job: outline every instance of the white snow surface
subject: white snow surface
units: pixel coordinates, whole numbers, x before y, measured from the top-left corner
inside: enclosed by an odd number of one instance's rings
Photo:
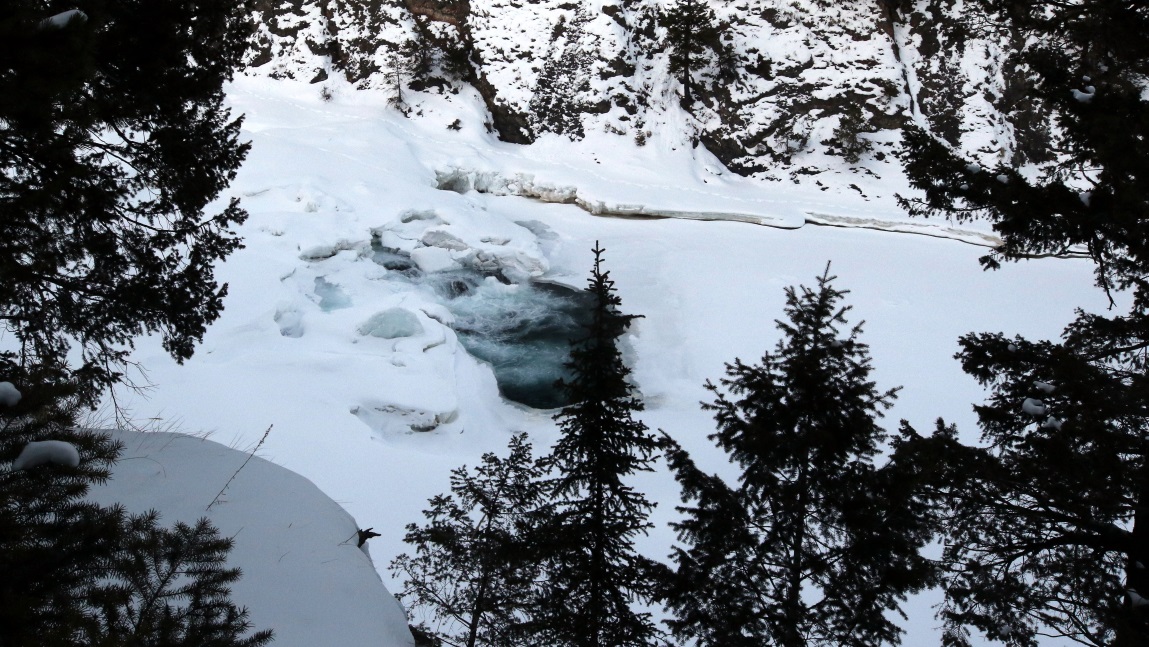
[[[66,27],[71,21],[76,20],[82,22],[87,20],[87,14],[79,9],[73,9],[64,12],[58,13],[41,21],[40,26],[43,29],[51,28],[54,29],[60,29]]]
[[[155,508],[161,513],[161,524],[172,526],[177,520],[193,525],[198,519],[207,517],[223,535],[235,540],[227,565],[242,569],[242,578],[232,586],[232,602],[247,608],[254,630],[273,629],[276,647],[307,647],[342,644],[370,647],[409,647],[414,644],[401,607],[381,582],[367,551],[359,548],[356,520],[306,478],[256,456],[246,464],[209,511],[208,506],[250,455],[210,440],[176,433],[120,431],[109,432],[127,446],[108,483],[91,488],[89,499],[105,505],[121,502],[130,513],[142,513]]]
[[[21,400],[22,396],[21,392],[10,382],[4,381],[0,383],[0,405],[5,406],[14,406]]]
[[[42,465],[53,464],[70,467],[75,467],[79,465],[80,459],[77,448],[69,442],[56,440],[30,441],[13,462],[12,467],[13,471],[33,469]]]
[[[952,229],[950,223],[910,220],[894,205],[893,194],[908,190],[890,177],[842,190],[751,180],[728,173],[705,151],[653,138],[641,149],[625,138],[589,136],[577,144],[555,136],[526,147],[497,142],[482,126],[486,118],[479,101],[424,102],[422,118],[409,120],[387,106],[383,93],[338,88],[329,103],[306,83],[241,77],[229,89],[232,107],[246,115],[243,134],[254,142],[249,158],[223,200],[237,195],[252,216],[239,230],[246,244],[216,270],[229,285],[225,309],[192,359],[178,366],[154,339],[141,340],[134,355],[156,387],[146,394],[119,393],[119,402],[137,420],[204,434],[237,447],[251,446],[274,423],[261,455],[305,476],[380,536],[371,542],[376,568],[392,592],[403,588],[385,568],[393,557],[411,549],[402,542],[405,524],[421,521],[428,497],[448,491],[450,469],[476,464],[484,451],[504,452],[512,433],[527,432],[539,453],[558,438],[551,412],[532,410],[501,400],[491,368],[468,355],[449,326],[452,316],[438,299],[371,260],[372,240],[407,253],[427,272],[462,267],[500,268],[508,275],[584,287],[599,240],[626,313],[642,314],[622,343],[646,408],[645,424],[675,436],[705,470],[734,476],[726,457],[706,439],[714,423],[697,403],[712,398],[702,384],[721,377],[725,361],[755,361],[778,341],[785,286],[813,283],[831,260],[837,287],[850,290],[851,323],[864,319],[879,389],[905,385],[885,422],[889,429],[902,417],[927,434],[938,416],[957,424],[966,441],[978,441],[972,405],[986,395],[953,359],[959,335],[978,330],[1053,339],[1073,316],[1075,306],[1099,312],[1107,303],[1092,285],[1090,263],[1079,259],[1038,259],[986,273],[977,264],[989,228]],[[744,213],[781,228],[736,222],[595,216],[577,204],[545,203],[529,191],[459,192],[437,189],[442,174],[461,171],[469,177],[520,178],[603,205],[708,215]],[[631,481],[659,505],[639,549],[658,559],[669,554],[678,488],[664,467]],[[935,592],[910,600],[904,644],[936,643]],[[212,518],[241,541],[280,542],[277,532],[259,532],[237,511],[241,496],[229,490],[227,505],[213,507]],[[392,338],[361,334],[375,315],[396,309],[410,313],[418,323]],[[345,518],[322,544],[337,552],[355,524]],[[213,466],[196,478],[217,489],[235,467]],[[253,619],[286,635],[274,622],[301,623],[289,613],[258,617],[252,598]],[[364,629],[351,623],[339,632],[339,644],[355,644]],[[126,463],[159,473],[148,449]],[[312,586],[317,610],[328,613],[335,598]],[[366,605],[391,608],[381,599],[355,607],[365,623],[375,622]],[[256,576],[243,580],[278,595],[286,590]],[[458,132],[446,129],[457,118],[463,126]],[[822,220],[837,227],[805,226]]]

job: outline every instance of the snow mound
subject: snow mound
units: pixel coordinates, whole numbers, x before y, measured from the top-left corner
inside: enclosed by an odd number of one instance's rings
[[[0,406],[14,406],[21,400],[22,395],[18,389],[9,381],[0,382]]]
[[[79,453],[75,446],[65,441],[48,440],[31,442],[26,445],[13,463],[12,470],[17,471],[29,469],[48,464],[55,464],[70,467],[78,467],[80,460]]]
[[[206,509],[235,472],[249,458],[248,454],[204,439],[173,433],[140,433],[122,430],[109,432],[126,446],[109,482],[92,488],[89,498],[105,506],[120,502],[133,514],[157,509],[165,526],[207,517],[223,535],[235,540],[228,565],[241,567],[243,577],[233,586],[232,600],[248,609],[255,629],[273,628],[276,647],[309,647],[338,644],[380,647],[410,647],[414,645],[402,608],[384,586],[365,548],[359,549],[356,520],[306,478],[258,457],[251,458],[210,509]]]
[[[400,308],[392,308],[372,315],[360,328],[360,334],[386,339],[391,339],[403,337],[410,337],[422,334],[424,330],[416,315],[410,311]]]

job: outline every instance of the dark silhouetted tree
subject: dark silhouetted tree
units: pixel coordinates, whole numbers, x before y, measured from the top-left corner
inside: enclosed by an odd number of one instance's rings
[[[683,104],[688,105],[694,102],[695,75],[707,65],[718,63],[721,70],[728,72],[732,70],[733,63],[729,49],[721,39],[723,31],[713,11],[701,0],[679,0],[660,16],[660,25],[666,29],[666,44],[669,49],[669,68],[671,73],[677,74],[683,88]]]
[[[229,545],[206,525],[160,529],[152,517],[133,517],[83,500],[89,484],[105,479],[120,449],[104,435],[76,431],[76,410],[96,402],[105,388],[119,382],[134,336],[159,332],[166,350],[179,361],[190,357],[206,326],[218,317],[226,289],[215,284],[213,266],[241,245],[232,228],[246,217],[234,199],[215,214],[205,213],[230,182],[248,150],[224,103],[223,86],[241,62],[251,30],[249,2],[149,0],[87,1],[66,5],[30,0],[0,3],[0,221],[0,321],[9,336],[0,356],[0,380],[14,382],[25,397],[0,407],[0,523],[0,642],[3,646],[79,644],[262,645],[270,639],[266,631],[245,638],[246,615],[227,601],[227,586],[239,573],[221,565]],[[27,443],[49,439],[76,449],[79,464],[14,465]],[[153,566],[179,578],[152,578],[128,562],[149,557],[137,551],[155,545]]]
[[[437,626],[421,628],[446,645],[512,647],[524,645],[525,626],[529,624],[540,560],[533,530],[542,497],[542,469],[532,455],[525,434],[512,437],[506,459],[487,452],[473,473],[465,467],[451,471],[451,494],[433,497],[425,514],[428,525],[408,524],[405,541],[415,547],[415,556],[401,555],[391,563],[391,569],[406,579],[402,597],[408,600],[412,614],[426,609]]]
[[[786,319],[776,322],[784,337],[756,366],[734,361],[720,385],[706,384],[717,399],[704,407],[714,412],[718,430],[711,437],[741,469],[736,486],[699,470],[678,444],[666,437],[668,461],[683,489],[683,520],[673,525],[684,545],[672,554],[677,567],[664,593],[674,616],[668,623],[676,637],[703,645],[742,646],[874,645],[898,642],[901,631],[889,615],[898,613],[905,595],[929,585],[934,571],[918,551],[933,536],[929,503],[901,464],[873,465],[887,435],[876,421],[894,398],[895,390],[879,392],[871,380],[868,347],[859,340],[861,325],[843,330],[849,308],[840,303],[846,292],[834,289],[828,267],[815,288],[786,289]]]
[[[207,211],[234,176],[248,149],[239,140],[240,123],[224,105],[223,85],[240,64],[251,32],[249,3],[219,0],[191,3],[168,0],[80,1],[71,20],[49,20],[54,4],[33,0],[11,0],[0,5],[0,226],[0,319],[19,349],[0,352],[0,376],[29,385],[21,376],[36,366],[41,379],[73,383],[84,402],[93,403],[103,388],[117,381],[133,338],[147,332],[160,333],[166,350],[179,361],[188,358],[209,323],[218,317],[226,289],[215,282],[213,266],[241,245],[232,228],[246,217],[234,198],[214,214]],[[53,377],[40,369],[58,368]]]
[[[542,534],[551,540],[545,549],[544,575],[535,616],[534,642],[550,646],[618,647],[654,644],[658,635],[648,613],[634,609],[633,602],[650,599],[653,592],[655,565],[635,552],[634,539],[649,528],[648,516],[653,504],[624,481],[637,471],[650,471],[657,443],[644,424],[634,417],[643,407],[628,379],[629,373],[617,343],[637,316],[622,313],[613,281],[602,267],[603,250],[596,245],[594,267],[586,289],[594,298],[593,317],[584,338],[573,343],[568,368],[572,377],[559,383],[572,402],[555,417],[563,432],[549,459],[553,479],[548,488],[554,503],[545,510]]]
[[[1034,645],[1039,635],[1059,635],[1090,645],[1144,645],[1149,636],[1149,438],[1149,382],[1146,375],[1149,332],[1149,106],[1143,83],[1149,72],[1149,6],[1139,2],[1094,0],[1076,2],[983,0],[989,12],[1030,44],[1016,55],[1033,71],[1033,92],[1051,108],[1061,156],[1042,168],[982,168],[919,129],[906,132],[907,175],[925,197],[902,202],[914,215],[989,219],[1003,243],[981,261],[986,268],[1032,256],[1085,252],[1094,261],[1097,286],[1107,291],[1126,290],[1133,300],[1127,313],[1105,316],[1081,312],[1058,342],[1034,341],[997,334],[971,334],[962,338],[959,356],[965,370],[993,391],[988,402],[978,408],[983,443],[980,448],[965,447],[944,432],[923,440],[949,502],[944,617],[949,645],[969,645],[968,626],[1009,645]],[[935,466],[966,463],[959,472]]]

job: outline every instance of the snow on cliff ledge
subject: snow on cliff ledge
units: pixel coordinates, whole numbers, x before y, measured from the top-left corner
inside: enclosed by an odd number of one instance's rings
[[[251,459],[208,512],[207,507],[249,455],[208,440],[179,434],[114,431],[113,436],[125,443],[125,450],[107,485],[93,487],[88,498],[102,504],[122,503],[130,513],[158,509],[166,526],[208,517],[223,535],[235,539],[228,565],[242,568],[242,577],[232,588],[232,601],[248,608],[255,629],[273,628],[276,647],[309,647],[338,644],[378,647],[409,647],[414,644],[402,608],[381,582],[368,554],[357,546],[356,520],[306,478],[258,457]]]

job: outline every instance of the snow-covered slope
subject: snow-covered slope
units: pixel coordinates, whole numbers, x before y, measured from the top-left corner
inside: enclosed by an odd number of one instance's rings
[[[402,609],[380,581],[366,549],[357,548],[358,527],[349,514],[305,478],[273,463],[206,439],[163,432],[142,433],[119,430],[110,433],[126,446],[109,482],[92,488],[88,498],[105,505],[122,503],[129,512],[142,513],[153,509],[161,512],[161,522],[169,526],[180,520],[191,525],[205,517],[235,543],[227,565],[242,568],[242,578],[232,587],[232,600],[250,611],[249,619],[257,630],[272,628],[275,634],[274,644],[281,647],[313,647],[317,645],[350,644],[377,647],[406,647],[414,645]]]
[[[985,251],[984,229],[953,233],[945,224],[908,221],[892,202],[896,181],[856,178],[857,190],[757,181],[729,174],[707,152],[656,138],[641,147],[615,136],[589,136],[579,143],[552,136],[527,147],[501,142],[482,128],[483,100],[427,96],[423,119],[408,119],[387,104],[386,93],[339,86],[327,102],[305,81],[241,78],[228,93],[254,146],[231,191],[252,214],[240,231],[246,242],[216,273],[230,285],[225,311],[190,361],[177,366],[154,340],[142,340],[135,354],[156,387],[147,394],[121,393],[119,401],[137,421],[176,426],[240,448],[253,446],[270,424],[274,426],[260,454],[307,477],[380,537],[371,541],[376,567],[392,591],[400,590],[385,565],[404,550],[404,525],[419,520],[429,497],[447,491],[449,471],[490,451],[503,452],[511,434],[525,430],[540,450],[557,438],[551,414],[503,400],[491,367],[466,351],[458,331],[476,313],[534,320],[542,311],[528,289],[531,279],[581,288],[590,270],[594,242],[600,240],[626,312],[645,315],[626,339],[627,357],[647,408],[645,422],[678,438],[706,470],[729,470],[723,454],[706,441],[713,423],[697,404],[709,397],[703,382],[722,376],[723,363],[739,357],[750,362],[775,343],[785,286],[812,282],[831,260],[838,286],[851,290],[852,321],[864,319],[879,388],[905,385],[888,421],[905,418],[922,430],[942,415],[971,440],[977,435],[970,406],[983,395],[952,358],[958,336],[972,330],[998,330],[1038,337],[1054,337],[1078,306],[1097,310],[1106,304],[1091,286],[1090,265],[1079,259],[1040,259],[983,274],[975,259]],[[677,488],[668,473],[657,471],[634,480],[658,504],[655,529],[640,547],[655,558],[668,554]],[[586,207],[613,204],[607,211],[750,215],[769,225],[676,218],[602,217]],[[934,623],[929,595],[911,603],[906,645],[934,641]],[[485,275],[458,294],[439,290],[469,272]],[[334,551],[353,529],[344,516],[327,542]],[[230,471],[222,466],[210,480],[216,491]],[[932,236],[906,235],[899,228],[926,229]],[[819,221],[865,228],[813,226]],[[127,462],[158,470],[149,459]],[[289,524],[309,518],[299,509]]]
[[[682,104],[682,78],[670,71],[668,35],[661,17],[676,3],[668,0],[385,0],[297,0],[278,2],[263,1],[257,14],[259,34],[246,74],[311,81],[316,95],[331,95],[343,82],[384,91],[401,101],[411,119],[435,118],[437,100],[466,103],[477,91],[485,108],[477,123],[509,142],[529,143],[549,134],[577,140],[599,134],[641,144],[655,137],[682,146],[703,145],[731,170],[761,178],[833,183],[832,173],[896,175],[898,130],[907,123],[918,123],[992,167],[995,162],[1041,162],[1052,144],[1049,118],[1028,91],[1028,73],[1009,53],[1027,45],[1023,36],[995,26],[978,4],[949,0],[878,0],[856,3],[803,0],[707,1],[722,32],[719,48],[692,75],[697,101]],[[844,162],[849,135],[839,130],[850,118],[858,118],[864,166]]]

